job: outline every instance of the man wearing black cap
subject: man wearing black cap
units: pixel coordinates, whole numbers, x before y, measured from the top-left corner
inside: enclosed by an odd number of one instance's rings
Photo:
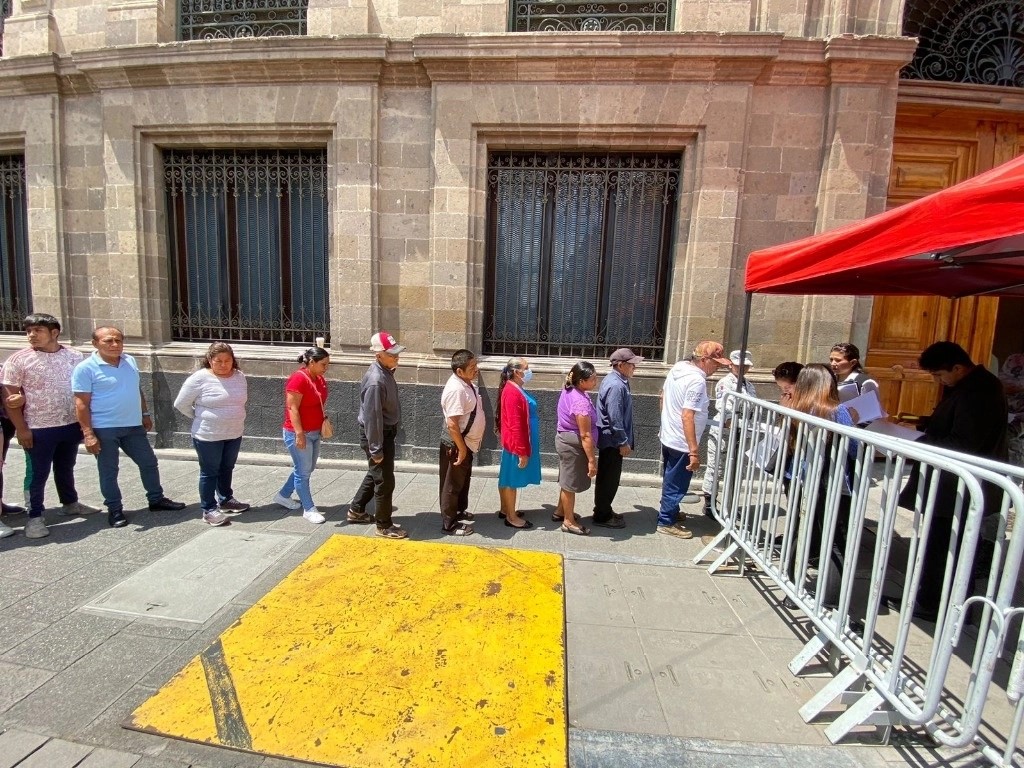
[[[595,526],[619,529],[626,527],[623,515],[613,512],[612,505],[620,483],[623,458],[631,453],[634,446],[633,409],[629,380],[643,358],[634,354],[630,348],[619,348],[610,357],[611,372],[602,380],[598,395],[598,464],[595,485],[595,502],[593,520]]]

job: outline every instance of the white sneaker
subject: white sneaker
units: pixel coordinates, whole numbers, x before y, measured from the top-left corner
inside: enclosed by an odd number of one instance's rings
[[[272,501],[278,505],[290,510],[296,510],[301,508],[301,503],[296,500],[289,497],[285,497],[278,493],[273,497]]]
[[[303,512],[303,517],[308,521],[315,524],[320,524],[324,523],[326,519],[318,510],[315,506]]]
[[[202,517],[204,521],[212,526],[220,526],[229,522],[229,517],[219,510],[215,509],[213,510],[203,512]]]
[[[86,505],[78,501],[68,504],[62,505],[59,511],[60,515],[72,517],[85,516],[98,513],[100,509]]]
[[[14,529],[2,522],[0,522],[0,538],[5,538],[14,535],[15,531]]]
[[[48,536],[50,533],[42,517],[35,517],[28,520],[24,528],[24,535],[28,538],[42,538]]]

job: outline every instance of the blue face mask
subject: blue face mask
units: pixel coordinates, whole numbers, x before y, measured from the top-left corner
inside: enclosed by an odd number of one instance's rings
[[[523,373],[523,384],[528,383],[532,379],[533,375],[533,371],[530,369],[526,369]]]

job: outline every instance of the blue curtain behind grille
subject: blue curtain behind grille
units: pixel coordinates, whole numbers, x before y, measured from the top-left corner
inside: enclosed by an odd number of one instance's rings
[[[597,332],[598,293],[602,251],[602,238],[604,222],[604,205],[607,183],[606,174],[567,172],[559,174],[555,192],[554,229],[551,265],[551,291],[549,303],[549,340],[554,343],[591,343]]]
[[[276,186],[265,185],[238,191],[236,227],[238,247],[239,287],[239,302],[238,313],[245,328],[273,328],[280,324],[282,297],[280,277],[282,273],[280,241],[280,209]]]
[[[497,244],[495,305],[493,331],[495,339],[537,340],[538,336],[537,324],[539,319],[541,252],[543,225],[545,172],[541,171],[512,171],[503,173],[497,191],[498,239]]]
[[[223,187],[205,186],[198,188],[182,188],[185,213],[185,239],[188,297],[178,297],[188,309],[190,315],[202,323],[220,325],[224,323],[225,315],[230,309],[227,305],[227,285],[224,276],[227,249],[224,230],[221,224],[225,219],[225,204]]]
[[[607,341],[610,345],[629,344],[654,344],[657,312],[658,266],[661,235],[665,214],[666,176],[646,173],[621,171],[619,177],[613,213],[612,247],[609,251],[608,288],[606,293]],[[629,254],[640,254],[643,258],[629,258]]]
[[[292,186],[290,199],[291,219],[291,268],[293,316],[296,322],[304,327],[325,330],[329,327],[327,289],[327,254],[326,231],[327,204],[326,197],[309,186],[301,186],[297,183]]]

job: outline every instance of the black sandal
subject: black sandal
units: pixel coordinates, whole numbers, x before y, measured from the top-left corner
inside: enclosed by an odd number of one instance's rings
[[[442,527],[442,531],[447,535],[458,536],[468,536],[474,534],[475,532],[474,528],[470,525],[458,521],[451,529],[449,529]]]
[[[504,526],[519,530],[530,529],[534,527],[534,524],[528,520],[523,520],[524,524],[520,526],[512,523],[507,519],[504,520]]]

